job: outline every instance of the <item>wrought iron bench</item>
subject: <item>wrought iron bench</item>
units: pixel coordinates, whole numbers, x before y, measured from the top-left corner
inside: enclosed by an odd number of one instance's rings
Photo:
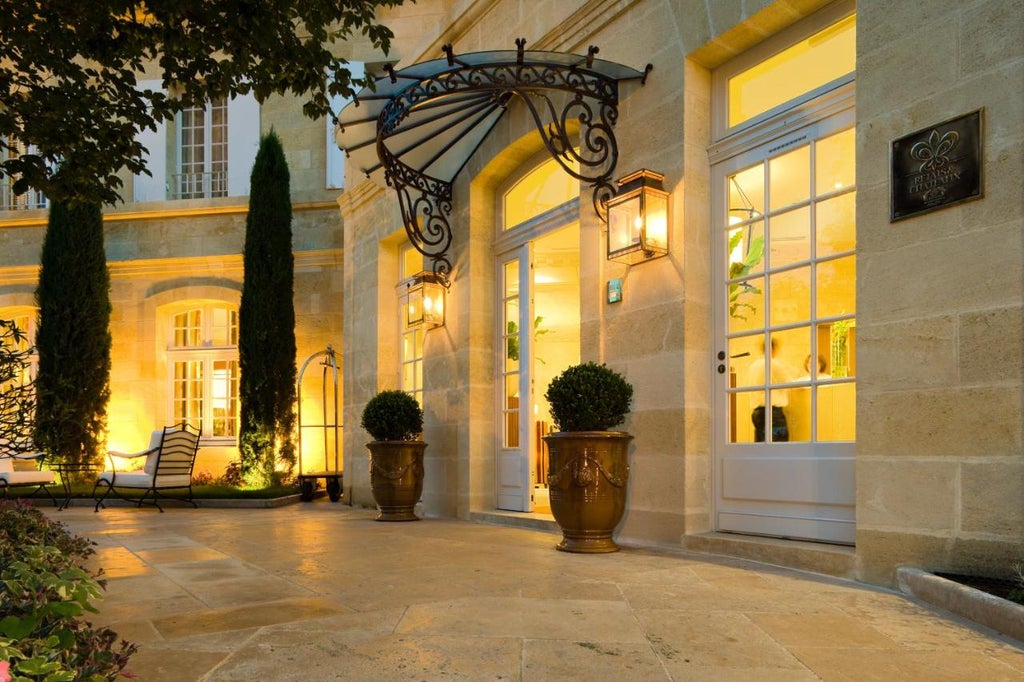
[[[192,497],[192,473],[198,449],[201,431],[186,423],[166,427],[154,433],[150,449],[135,453],[128,454],[113,452],[109,453],[110,469],[100,473],[93,490],[94,498],[102,485],[102,494],[97,498],[95,509],[97,513],[110,493],[127,501],[134,501],[140,508],[144,503],[155,505],[160,512],[164,511],[159,502],[159,498],[172,499],[190,503],[194,507],[198,507]],[[146,460],[144,468],[130,471],[118,471],[116,460],[126,461],[144,456]],[[137,500],[127,500],[118,490],[143,490],[143,495]],[[168,495],[165,491],[185,491],[184,495]],[[158,443],[156,437],[159,433]]]

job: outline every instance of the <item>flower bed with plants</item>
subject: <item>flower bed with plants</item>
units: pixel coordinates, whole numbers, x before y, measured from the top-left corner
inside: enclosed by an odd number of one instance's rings
[[[97,612],[91,602],[101,597],[106,582],[84,569],[85,560],[94,553],[93,542],[69,533],[62,524],[50,520],[38,510],[21,501],[0,502],[0,624],[0,680],[15,682],[43,680],[48,682],[97,681],[113,680],[122,674],[136,646],[118,638],[116,633],[107,628],[95,628],[83,618],[87,612]]]

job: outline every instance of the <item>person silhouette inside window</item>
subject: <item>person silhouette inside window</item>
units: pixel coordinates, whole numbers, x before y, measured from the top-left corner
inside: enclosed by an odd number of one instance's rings
[[[771,442],[785,442],[790,439],[785,410],[789,403],[789,389],[771,389],[770,393],[771,411]],[[781,384],[793,381],[795,375],[791,368],[778,356],[779,344],[777,337],[772,336],[770,342],[770,361],[768,365],[771,375],[769,384]],[[764,442],[766,434],[766,412],[763,392],[759,392],[751,416],[755,434],[755,442]],[[766,358],[762,355],[751,363],[748,373],[751,385],[764,384],[767,375],[765,370]]]

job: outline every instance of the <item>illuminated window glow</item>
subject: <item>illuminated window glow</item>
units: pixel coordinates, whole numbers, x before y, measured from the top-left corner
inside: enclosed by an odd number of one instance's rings
[[[184,421],[202,429],[204,438],[237,438],[239,420],[237,338],[238,329],[237,312],[234,308],[221,305],[205,305],[172,315],[168,356],[171,367],[171,403],[172,421],[176,423]]]
[[[728,124],[730,128],[739,125],[804,94],[854,72],[856,56],[856,15],[850,15],[733,77],[728,79]]]
[[[504,230],[510,229],[579,196],[579,181],[568,173],[552,158],[539,165],[515,184],[504,196]],[[578,164],[572,164],[573,169],[578,172]]]

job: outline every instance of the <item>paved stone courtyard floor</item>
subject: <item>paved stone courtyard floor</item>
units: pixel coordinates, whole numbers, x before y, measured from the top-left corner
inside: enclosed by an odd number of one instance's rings
[[[107,595],[95,620],[140,646],[129,667],[142,681],[516,680],[752,680],[759,681],[864,680],[1024,680],[1024,645],[918,604],[899,594],[854,583],[754,563],[686,553],[627,548],[612,555],[573,555],[554,550],[558,537],[548,532],[434,519],[411,523],[375,523],[373,512],[322,501],[270,509],[169,508],[163,515],[151,509],[111,508],[95,514],[88,505],[47,513],[98,544],[94,561],[108,575]]]

